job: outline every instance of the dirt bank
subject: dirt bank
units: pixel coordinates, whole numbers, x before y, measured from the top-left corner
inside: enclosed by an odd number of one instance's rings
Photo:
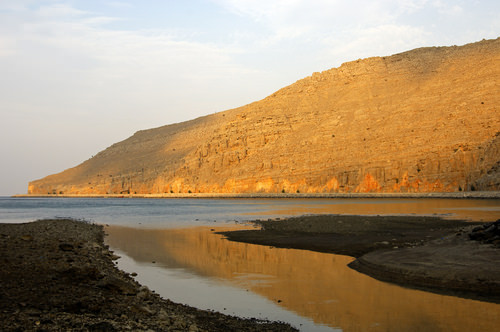
[[[46,331],[61,330],[84,331],[124,331],[129,330],[182,331],[296,331],[288,325],[227,316],[219,313],[200,310],[163,299],[138,283],[129,275],[117,269],[113,262],[116,258],[103,243],[104,232],[101,226],[70,220],[46,220],[23,224],[0,224],[0,331]]]
[[[224,234],[229,240],[288,248],[302,249],[353,256],[358,259],[349,265],[359,271],[381,280],[397,283],[405,286],[494,302],[500,302],[500,249],[494,244],[471,240],[469,235],[478,224],[463,221],[445,220],[436,217],[400,216],[363,216],[322,215],[300,217],[281,220],[256,221],[262,226],[262,230],[226,232]]]

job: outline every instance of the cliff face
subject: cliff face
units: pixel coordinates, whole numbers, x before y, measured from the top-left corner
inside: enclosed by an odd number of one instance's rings
[[[227,193],[250,192],[426,192],[438,191],[500,190],[500,38],[457,47],[422,48],[387,57],[377,57],[345,63],[341,67],[314,74],[278,91],[265,99],[245,106],[186,122],[138,132],[131,137],[110,147],[78,166],[30,183],[28,194],[62,193],[71,194],[213,192]]]

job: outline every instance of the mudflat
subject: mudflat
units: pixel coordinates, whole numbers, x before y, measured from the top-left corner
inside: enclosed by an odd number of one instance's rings
[[[287,324],[238,318],[174,303],[161,297],[135,281],[132,276],[118,269],[113,261],[118,258],[103,244],[104,232],[102,226],[71,220],[44,220],[23,224],[0,224],[0,331],[57,331],[61,330],[82,331],[160,331],[297,331]]]
[[[396,283],[404,286],[492,302],[500,303],[500,221],[488,224],[453,220],[447,220],[436,217],[406,216],[376,216],[316,215],[277,220],[255,221],[262,229],[226,232],[222,233],[230,240],[286,248],[302,249],[353,256],[358,258],[351,263],[350,267],[380,280]]]

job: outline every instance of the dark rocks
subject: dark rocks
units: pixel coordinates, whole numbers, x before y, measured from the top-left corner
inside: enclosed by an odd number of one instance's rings
[[[101,280],[97,283],[97,287],[104,288],[111,290],[117,291],[125,295],[136,295],[138,292],[136,285],[120,278],[113,276],[107,276]]]
[[[115,327],[109,322],[98,322],[100,323],[90,324],[87,327],[89,331],[94,332],[109,332],[116,331]]]
[[[66,243],[62,243],[60,244],[59,245],[59,249],[63,251],[71,251],[75,248],[74,247],[72,244]]]
[[[0,271],[0,331],[190,331],[295,331],[290,325],[263,321],[258,322],[201,310],[178,304],[165,300],[145,287],[140,285],[127,274],[117,269],[113,261],[113,255],[103,243],[103,230],[101,226],[70,220],[45,220],[24,224],[0,224],[0,257],[2,264]]]
[[[491,244],[495,245],[496,247],[500,247],[500,218],[498,220],[492,223],[488,223],[474,228],[469,234],[469,239],[482,242],[482,243]]]

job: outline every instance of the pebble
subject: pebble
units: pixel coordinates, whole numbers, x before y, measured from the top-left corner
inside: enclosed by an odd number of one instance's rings
[[[74,247],[72,244],[66,243],[62,243],[60,244],[59,245],[59,249],[63,251],[71,251],[75,248]]]
[[[30,235],[24,235],[20,237],[22,240],[27,241],[32,241],[33,239],[34,238]]]

